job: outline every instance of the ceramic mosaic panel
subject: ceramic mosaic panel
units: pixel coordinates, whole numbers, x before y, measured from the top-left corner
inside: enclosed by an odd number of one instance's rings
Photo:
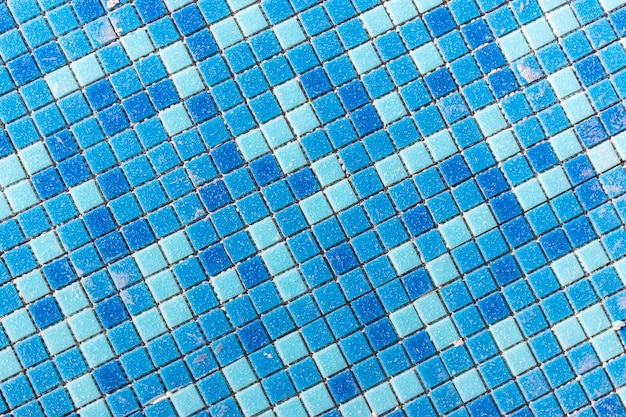
[[[622,0],[195,0],[6,0],[0,8],[0,413],[15,416],[140,416],[281,417],[440,416],[626,416],[626,361],[623,322],[626,318],[626,108],[626,9]]]

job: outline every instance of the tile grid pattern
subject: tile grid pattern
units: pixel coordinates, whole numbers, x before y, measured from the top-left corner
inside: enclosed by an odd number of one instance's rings
[[[12,0],[0,6],[0,119],[4,124],[0,142],[0,366],[0,408],[17,416],[63,416],[79,410],[81,416],[173,415],[250,416],[471,415],[623,415],[626,398],[623,336],[618,322],[626,317],[625,205],[626,113],[626,54],[620,37],[626,34],[626,10],[618,0],[417,1],[331,0],[321,3],[308,0],[228,1],[153,0],[115,1]]]

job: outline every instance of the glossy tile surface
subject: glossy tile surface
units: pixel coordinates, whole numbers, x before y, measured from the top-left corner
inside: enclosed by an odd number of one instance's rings
[[[626,318],[626,110],[622,101],[626,95],[626,8],[621,0],[329,0],[322,2],[307,0],[9,0],[0,4],[0,393],[0,412],[17,416],[278,416],[557,416],[625,416],[626,366],[623,323]]]

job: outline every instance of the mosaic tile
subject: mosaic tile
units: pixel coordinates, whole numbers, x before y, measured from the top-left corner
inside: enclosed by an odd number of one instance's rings
[[[17,416],[141,416],[280,417],[568,415],[604,417],[626,415],[626,231],[626,108],[626,7],[621,0],[8,0],[0,4],[0,304],[0,414]]]

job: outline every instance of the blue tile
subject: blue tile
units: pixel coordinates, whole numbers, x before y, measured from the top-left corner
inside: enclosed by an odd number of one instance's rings
[[[308,0],[250,2],[137,0],[108,6],[95,0],[65,3],[55,0],[28,1],[0,4],[0,54],[7,67],[0,71],[0,113],[5,129],[0,132],[0,246],[1,338],[7,370],[0,383],[0,411],[20,415],[69,415],[85,404],[94,414],[133,415],[253,415],[266,413],[334,416],[342,414],[479,416],[573,413],[608,416],[624,409],[616,392],[626,383],[620,373],[621,355],[596,340],[613,337],[612,329],[565,347],[559,327],[601,306],[611,322],[624,319],[622,271],[625,176],[621,166],[621,135],[626,128],[623,48],[617,38],[626,32],[624,7],[594,0],[577,0],[560,10],[543,2],[487,0],[414,5],[401,1],[333,0],[320,5]],[[498,328],[514,323],[538,364],[513,377],[507,336]],[[101,338],[74,340],[74,319],[92,313],[92,331],[104,338],[97,360],[87,347]],[[529,51],[520,56],[505,37],[521,28]],[[556,33],[555,12],[570,16],[578,24],[566,33]],[[476,372],[488,391],[470,393],[461,380]],[[569,282],[566,274],[575,258],[584,272]],[[562,78],[569,72],[586,92],[572,91]],[[543,195],[522,191],[533,180]],[[454,347],[440,347],[441,339],[456,337]]]

